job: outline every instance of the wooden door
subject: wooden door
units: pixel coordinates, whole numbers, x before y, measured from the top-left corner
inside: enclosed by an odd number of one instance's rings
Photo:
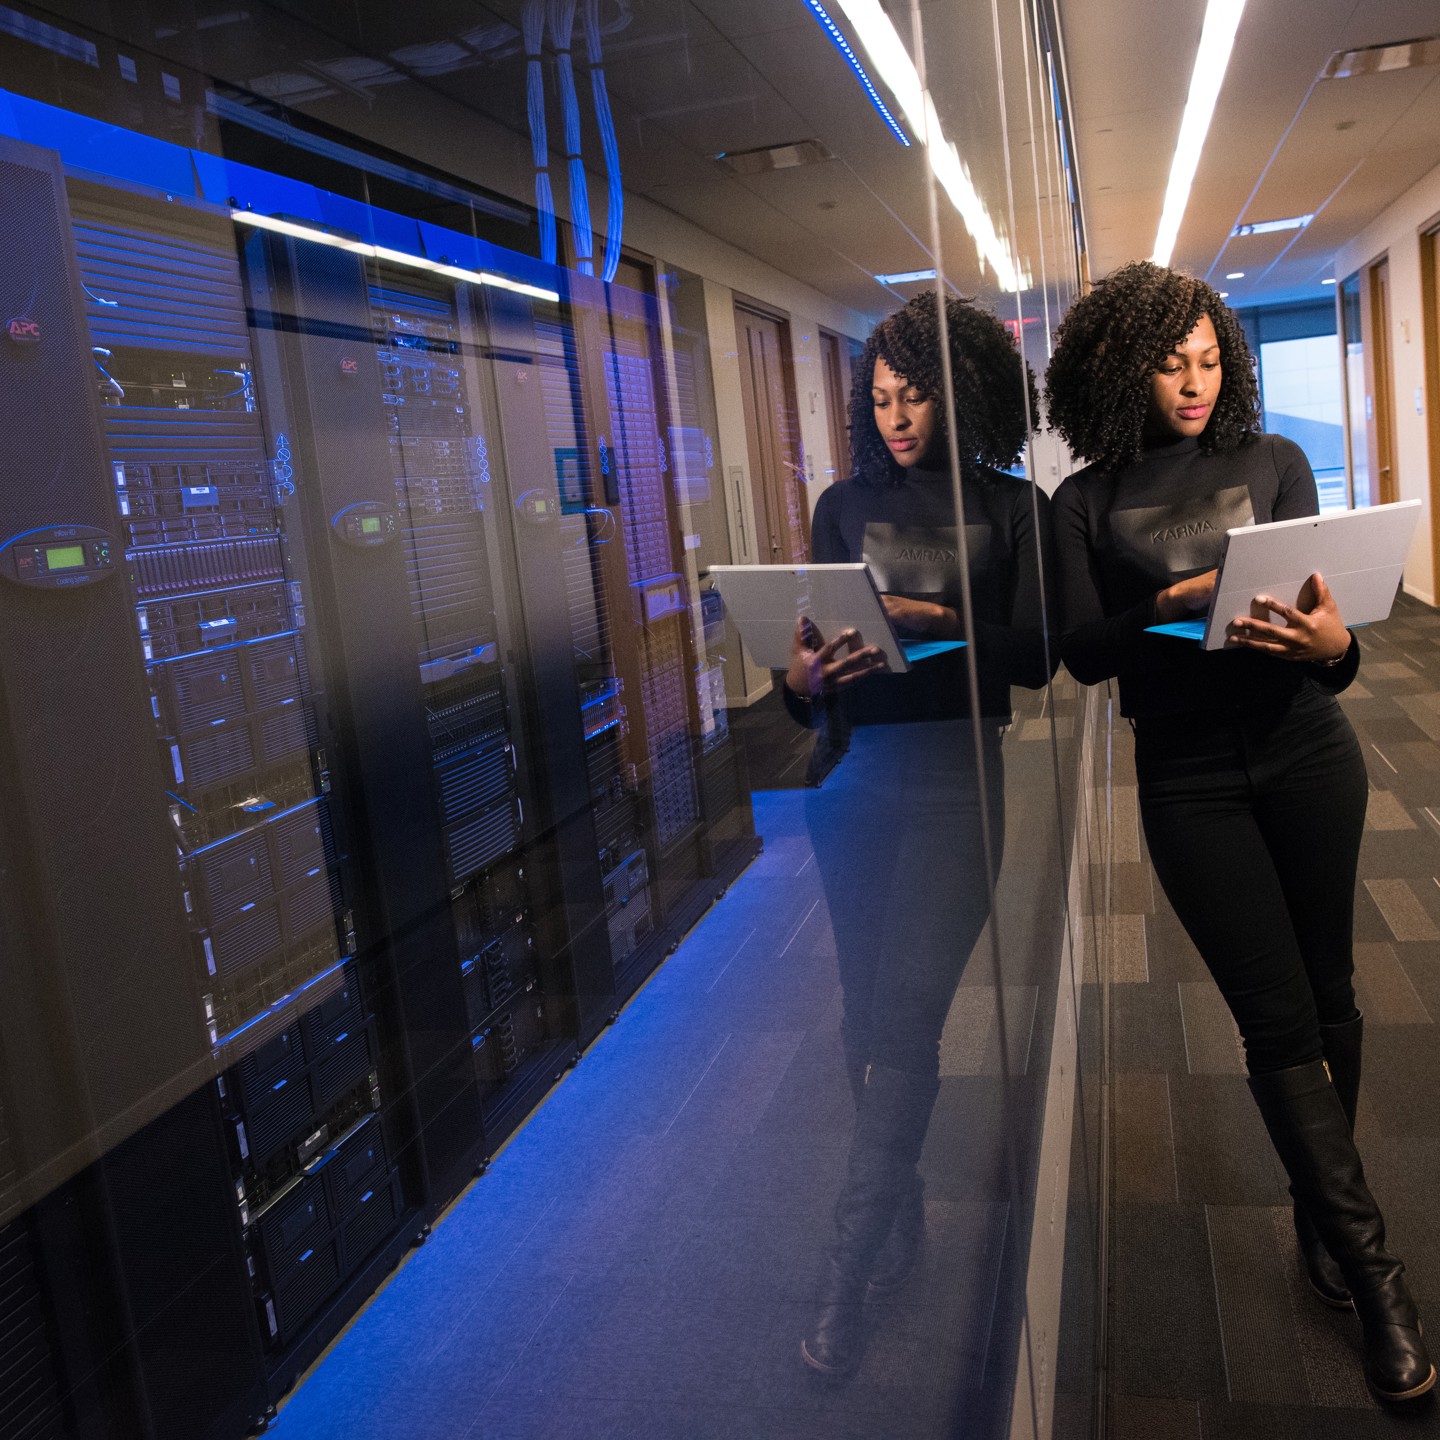
[[[1390,323],[1388,260],[1382,259],[1367,269],[1361,300],[1365,307],[1362,322],[1366,343],[1365,363],[1368,461],[1375,489],[1374,496],[1377,503],[1391,503],[1399,499],[1398,474],[1395,465],[1393,386]]]
[[[849,446],[848,404],[850,383],[850,369],[840,336],[821,331],[823,373],[831,449],[831,471],[826,477],[827,482],[845,478],[851,473]]]
[[[804,563],[809,557],[809,517],[787,322],[736,304],[736,324],[758,560],[763,563],[789,564]]]

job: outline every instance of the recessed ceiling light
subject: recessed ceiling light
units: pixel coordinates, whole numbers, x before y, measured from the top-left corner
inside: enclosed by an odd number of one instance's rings
[[[1231,233],[1231,238],[1239,238],[1252,235],[1265,234],[1304,228],[1315,218],[1313,213],[1281,219],[1236,225]]]
[[[1208,0],[1188,94],[1172,162],[1152,260],[1163,267],[1169,264],[1233,46],[1245,0]]]
[[[1245,272],[1241,271],[1227,273],[1225,278],[1228,280],[1237,280],[1245,277]]]
[[[1218,293],[1221,299],[1225,299],[1228,298],[1230,292],[1222,291]]]
[[[1322,279],[1321,284],[1327,286],[1335,285],[1337,282],[1334,277],[1330,278]]]

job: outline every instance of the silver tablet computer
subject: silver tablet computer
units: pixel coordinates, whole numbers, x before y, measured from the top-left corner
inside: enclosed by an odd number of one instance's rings
[[[711,565],[708,573],[723,598],[728,616],[739,630],[751,655],[760,665],[775,669],[787,668],[796,619],[807,615],[828,642],[845,629],[856,629],[865,643],[879,646],[893,672],[906,672],[915,661],[963,645],[956,641],[901,641],[891,624],[867,566],[861,563],[793,565]]]
[[[1249,615],[1254,598],[1262,593],[1294,606],[1309,576],[1317,571],[1323,576],[1347,625],[1375,623],[1390,615],[1420,511],[1420,500],[1406,501],[1228,530],[1216,587],[1206,619],[1152,628],[1201,640],[1204,650],[1217,650],[1225,646],[1227,626],[1236,618]]]

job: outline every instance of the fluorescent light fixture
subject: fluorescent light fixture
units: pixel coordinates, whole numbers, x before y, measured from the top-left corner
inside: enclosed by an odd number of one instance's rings
[[[902,145],[910,147],[911,141],[881,98],[873,83],[843,33],[835,23],[819,0],[807,0],[807,4],[832,42],[846,60],[873,105]]]
[[[882,81],[891,90],[914,132],[922,139],[932,172],[961,217],[975,244],[982,263],[990,264],[1002,289],[1014,292],[1028,285],[1007,245],[1001,239],[972,182],[955,145],[945,139],[937,110],[929,94],[921,85],[919,74],[894,25],[876,0],[835,0],[860,40]]]
[[[1152,260],[1158,265],[1169,265],[1234,42],[1246,0],[1209,0],[1191,79],[1188,97],[1173,158]]]
[[[421,270],[469,283],[491,286],[531,297],[556,302],[560,299],[558,292],[516,281],[488,272],[470,270],[364,242],[299,223],[247,210],[231,210],[231,220],[257,228],[340,249],[369,258],[384,260],[413,269]]]
[[[913,282],[936,280],[937,274],[934,268],[889,274],[878,274],[873,277],[879,282],[886,285],[895,285]]]
[[[243,223],[273,232],[369,256],[375,254],[375,248],[353,239],[294,222],[250,211],[232,211],[232,218]]]
[[[1313,213],[1281,219],[1237,225],[1231,232],[1231,238],[1239,238],[1247,236],[1273,233],[1303,228],[1315,218]]]
[[[1240,271],[1227,273],[1225,278],[1228,280],[1237,280],[1245,277],[1246,272]]]
[[[1224,299],[1228,298],[1230,292],[1224,291],[1219,292],[1219,298]]]
[[[1325,286],[1332,286],[1338,282],[1334,277],[1322,279],[1320,283]]]

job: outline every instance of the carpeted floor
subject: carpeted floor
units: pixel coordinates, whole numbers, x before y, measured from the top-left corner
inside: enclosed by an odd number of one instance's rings
[[[1284,1178],[1248,1094],[1235,1028],[1204,968],[1154,883],[1138,822],[1127,725],[1115,734],[1115,788],[1113,1056],[1114,1192],[1111,1319],[1111,1440],[1365,1440],[1401,1434],[1440,1434],[1440,1408],[1429,1402],[1405,1417],[1382,1411],[1368,1395],[1359,1370],[1359,1326],[1352,1315],[1329,1310],[1308,1293],[1296,1254]],[[1372,786],[1357,897],[1357,992],[1367,1022],[1365,1069],[1356,1136],[1396,1251],[1406,1260],[1414,1291],[1440,1333],[1440,1031],[1440,671],[1440,613],[1402,596],[1389,622],[1360,632],[1364,654],[1358,682],[1341,698],[1364,746]]]

